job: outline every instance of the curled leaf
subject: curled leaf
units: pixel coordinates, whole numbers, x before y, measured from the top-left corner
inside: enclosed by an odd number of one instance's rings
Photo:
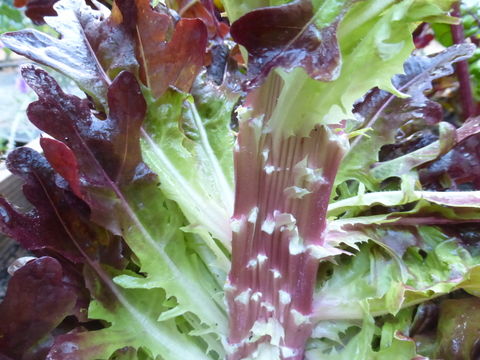
[[[120,230],[118,211],[121,205],[119,189],[137,181],[147,181],[153,179],[153,175],[142,161],[139,142],[140,130],[146,110],[146,105],[135,78],[131,73],[123,72],[114,80],[108,91],[109,116],[104,120],[96,118],[91,112],[87,101],[74,96],[65,94],[53,78],[41,69],[29,65],[21,70],[26,81],[39,96],[39,100],[29,105],[27,112],[32,123],[59,141],[47,139],[42,140],[46,157],[59,173],[68,180],[73,190],[88,203],[92,211],[92,219],[102,225],[119,234]]]
[[[245,47],[249,53],[249,64],[248,68],[251,85],[260,85],[274,67],[281,67],[289,71],[296,67],[303,67],[314,80],[329,81],[335,80],[339,73],[341,61],[336,35],[337,20],[320,30],[314,22],[314,11],[312,3],[308,1],[297,0],[288,4],[279,6],[262,8],[251,11],[233,23],[231,29],[231,34],[234,40]]]
[[[204,59],[207,43],[207,30],[202,20],[198,19],[181,19],[175,24],[169,14],[165,11],[159,12],[151,8],[148,0],[139,0],[131,1],[121,0],[116,3],[124,19],[128,19],[129,28],[136,40],[137,57],[139,60],[142,80],[152,91],[155,97],[159,97],[171,86],[188,92],[204,63]]]

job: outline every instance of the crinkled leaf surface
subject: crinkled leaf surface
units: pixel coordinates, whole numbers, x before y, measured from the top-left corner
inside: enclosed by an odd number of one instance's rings
[[[446,122],[440,122],[438,126],[439,139],[419,149],[393,159],[375,164],[371,172],[374,178],[379,181],[395,177],[401,178],[410,173],[414,169],[422,165],[438,158],[452,148],[458,140],[457,132],[454,126]]]
[[[337,29],[337,38],[342,58],[342,65],[339,76],[333,81],[327,82],[314,81],[303,68],[296,68],[289,72],[276,70],[282,79],[264,83],[265,93],[271,93],[272,105],[279,104],[272,110],[270,128],[281,129],[284,135],[299,134],[306,136],[316,124],[339,124],[346,119],[353,119],[353,105],[372,88],[377,87],[397,95],[401,95],[391,82],[392,76],[403,72],[403,64],[408,58],[414,47],[411,33],[417,22],[443,15],[449,3],[435,4],[428,0],[412,1],[395,1],[373,0],[354,3],[341,20]],[[338,4],[328,2],[330,7],[322,10],[337,9]]]
[[[115,79],[109,89],[109,117],[103,121],[93,116],[83,100],[63,93],[52,79],[41,70],[31,68],[25,70],[41,99],[30,106],[31,120],[69,146],[78,163],[79,177],[71,188],[81,184],[82,196],[93,210],[92,219],[99,222],[106,218],[106,224],[110,225],[110,219],[116,222],[118,229],[139,259],[142,270],[151,277],[143,285],[123,283],[130,287],[164,287],[169,295],[175,296],[185,312],[190,310],[209,326],[225,326],[221,301],[212,300],[210,292],[216,282],[201,264],[197,269],[182,246],[183,234],[179,228],[185,225],[182,215],[173,208],[166,209],[162,193],[151,180],[152,175],[141,161],[139,139],[140,129],[145,103],[134,78],[128,73],[124,72]],[[47,158],[51,158],[53,164],[57,164],[56,159],[61,153],[44,145]],[[56,169],[68,179],[70,167]],[[104,206],[110,201],[115,205],[111,208],[96,208],[97,204]],[[204,273],[204,281],[194,281],[196,275]],[[62,129],[57,125],[60,116],[64,116]],[[45,140],[45,144],[52,144],[54,140]],[[56,148],[62,147],[57,141]],[[33,113],[32,107],[37,107]],[[196,290],[196,296],[191,296]],[[166,247],[170,242],[171,248]]]
[[[323,320],[362,319],[362,301],[368,301],[371,314],[376,316],[388,313],[396,314],[401,309],[447,293],[464,286],[468,288],[468,281],[477,271],[478,258],[468,252],[457,239],[449,237],[436,228],[428,226],[412,227],[390,227],[386,226],[382,229],[366,226],[360,232],[351,230],[350,235],[364,241],[372,240],[383,246],[375,247],[370,243],[362,245],[354,257],[345,257],[339,265],[333,266],[333,274],[319,289],[315,298],[315,318]],[[391,246],[394,242],[404,241],[403,247]]]
[[[152,9],[148,1],[140,0],[134,2],[117,1],[111,12],[101,4],[96,3],[97,11],[85,6],[89,10],[77,14],[84,35],[92,54],[92,61],[97,62],[100,70],[104,71],[106,83],[122,70],[136,72],[139,65],[141,79],[148,85],[158,97],[170,86],[188,91],[203,64],[207,43],[207,33],[204,23],[196,18],[181,19],[177,25],[166,10],[159,7]],[[70,77],[89,92],[90,88],[83,85],[75,73],[67,72],[66,75]],[[65,4],[65,8],[70,8],[69,4]],[[79,42],[79,39],[70,39],[74,41]],[[62,58],[59,63],[64,62]]]
[[[226,330],[226,315],[222,298],[219,293],[225,277],[225,272],[212,270],[219,266],[215,264],[215,259],[209,249],[201,249],[206,246],[197,240],[196,235],[184,233],[181,229],[186,223],[182,214],[174,202],[166,200],[158,187],[132,189],[129,195],[129,199],[132,204],[137,204],[133,209],[143,228],[132,226],[125,229],[124,236],[126,241],[134,252],[140,263],[140,270],[146,277],[119,276],[115,279],[116,283],[126,288],[163,288],[168,298],[174,296],[178,304],[168,313],[163,314],[162,319],[167,319],[189,312],[196,329],[206,329],[211,328],[218,334],[224,334]]]
[[[53,140],[43,139],[43,145],[46,157],[51,160],[52,165],[57,165],[56,170],[68,180],[73,190],[77,190],[76,194],[88,203],[92,211],[92,219],[117,234],[121,233],[121,203],[120,188],[128,186],[132,181],[146,181],[153,178],[147,167],[142,163],[138,138],[146,107],[145,102],[135,79],[130,73],[124,72],[117,77],[110,87],[108,93],[108,100],[110,111],[108,118],[104,120],[98,119],[92,114],[87,101],[64,93],[54,79],[41,69],[30,66],[22,69],[25,80],[37,93],[39,100],[29,105],[27,111],[30,121],[56,139],[65,143],[68,148]],[[71,158],[75,157],[79,169],[75,172],[71,167],[72,162],[63,164],[57,159],[60,155],[64,160],[67,152]]]
[[[226,331],[226,318],[221,297],[216,295],[222,285],[222,271],[213,272],[209,266],[215,261],[209,250],[203,248],[196,235],[185,235],[180,228],[188,224],[175,204],[166,201],[148,169],[141,161],[139,140],[140,126],[145,110],[145,103],[135,79],[131,74],[124,72],[117,76],[108,90],[109,116],[104,120],[96,118],[88,107],[86,101],[63,93],[54,80],[42,70],[30,67],[23,69],[28,82],[38,93],[40,99],[29,107],[29,113],[32,121],[59,140],[43,139],[42,143],[46,156],[56,168],[69,182],[72,189],[92,207],[92,220],[105,224],[122,234],[134,253],[144,277],[121,276],[115,281],[123,287],[149,289],[162,287],[169,298],[173,296],[178,305],[172,307],[172,312],[163,314],[162,321],[187,313],[187,317],[197,330],[210,328],[223,335]],[[137,310],[122,299],[122,294],[98,266],[94,268],[103,282],[129,312]],[[219,337],[213,337],[212,344],[216,344],[218,351]],[[77,170],[71,167],[77,163]],[[212,239],[212,246],[217,246]]]
[[[334,360],[340,360],[352,358],[359,359],[373,359],[380,360],[392,358],[400,360],[410,360],[416,358],[417,353],[415,343],[412,339],[405,336],[396,329],[407,330],[410,322],[411,312],[407,311],[394,318],[384,320],[383,326],[376,324],[373,317],[368,314],[368,305],[363,304],[363,318],[361,322],[345,322],[340,330],[333,337],[316,340],[316,339],[311,340],[310,348],[306,355],[307,360],[323,359]],[[329,323],[319,323],[318,328],[329,325]],[[380,339],[380,345],[377,344]]]
[[[27,44],[21,49],[68,73],[103,106],[104,113],[92,113],[89,102],[64,94],[54,81],[38,69],[25,70],[40,99],[30,107],[30,118],[56,139],[42,139],[43,150],[54,169],[67,181],[71,191],[90,204],[93,220],[124,236],[132,251],[130,267],[138,271],[111,271],[99,266],[84,269],[95,301],[90,306],[89,316],[106,321],[106,328],[88,333],[81,328],[57,338],[50,359],[78,359],[109,358],[115,351],[120,357],[137,358],[207,359],[225,356],[220,339],[227,335],[227,318],[221,290],[230,263],[223,249],[228,249],[232,203],[232,134],[229,129],[230,113],[236,98],[218,94],[226,89],[214,87],[197,76],[204,61],[207,29],[200,19],[175,20],[163,6],[152,8],[147,0],[118,1],[111,14],[100,5],[96,11],[74,2],[68,13],[70,48],[90,51],[88,57],[78,58],[68,48],[65,57],[45,55],[50,46],[66,47],[65,40],[24,32],[23,39],[42,39],[41,52]],[[478,221],[478,193],[390,191],[363,194],[360,186],[354,197],[341,200],[329,209],[331,216],[370,215],[381,213],[375,217],[334,220],[361,224],[340,227],[328,253],[340,265],[331,265],[331,272],[318,287],[321,320],[334,322],[343,315],[342,323],[323,330],[335,346],[317,338],[311,354],[318,358],[413,358],[416,354],[413,342],[401,334],[412,314],[399,309],[462,288],[474,294],[479,289],[477,259],[440,230],[411,223],[428,225],[430,221]],[[269,122],[266,131],[275,130],[277,135],[308,135],[316,123],[336,124],[325,132],[340,144],[356,124],[339,122],[352,116],[352,104],[372,87],[395,92],[389,78],[400,71],[413,46],[409,32],[419,21],[441,19],[451,1],[371,0],[354,3],[338,25],[338,40],[344,64],[337,79],[338,52],[335,46],[326,63],[299,56],[312,43],[319,56],[324,54],[315,31],[334,30],[343,1],[296,2],[247,0],[238,2],[226,1],[227,12],[233,8],[239,14],[265,5],[280,7],[256,10],[244,18],[267,34],[265,39],[250,39],[250,33],[239,34],[264,47],[261,51],[253,45],[248,49],[266,61],[265,68],[251,60],[251,70],[273,74],[258,92],[270,98],[259,106]],[[432,124],[441,116],[437,106],[421,98],[433,75],[429,72],[415,86],[422,104],[412,105],[402,115],[425,115]],[[125,68],[137,71],[133,51],[140,62],[140,77],[151,89],[143,89],[148,104],[145,104],[133,74],[119,72]],[[305,29],[287,29],[276,37],[267,31],[276,24],[299,25]],[[159,187],[140,157],[140,133],[146,163],[159,175]],[[277,10],[300,5],[298,18],[293,19]],[[268,64],[292,63],[281,70],[268,70]],[[57,9],[66,13],[71,0],[61,0]],[[333,33],[323,33],[324,39],[335,43]],[[68,191],[66,184],[56,176],[60,189]],[[147,105],[146,129],[140,129]],[[398,207],[391,217],[383,209]],[[15,44],[21,35],[6,35]],[[321,83],[312,79],[310,66],[315,78],[333,81]],[[380,345],[371,344],[381,332]],[[440,154],[445,148],[441,143],[434,155]],[[9,214],[20,217],[5,203]],[[120,45],[119,55],[109,50]],[[380,316],[381,324],[374,321],[372,315]],[[380,315],[394,312],[395,318]],[[451,71],[441,66],[434,71]],[[94,74],[99,82],[89,82]],[[382,222],[382,229],[371,225]],[[192,95],[177,90],[192,91]]]
[[[372,175],[379,180],[383,180],[389,177],[400,177],[413,169],[437,159],[434,163],[440,161],[445,153],[450,153],[451,149],[458,146],[464,142],[468,145],[470,137],[474,136],[480,132],[480,118],[471,118],[463,124],[460,128],[456,129],[453,125],[442,121],[439,125],[439,140],[435,141],[428,145],[402,156],[390,160],[377,163],[371,171]],[[474,157],[469,157],[469,166],[474,167],[475,165]],[[464,154],[463,158],[468,158]]]
[[[97,306],[105,310],[106,314],[89,309],[88,318],[97,318],[109,320],[113,317],[119,325],[115,330],[109,329],[104,331],[105,336],[97,337],[97,333],[85,332],[82,336],[69,334],[55,338],[56,344],[49,355],[51,359],[90,359],[94,356],[107,359],[113,351],[126,345],[135,346],[147,346],[151,351],[165,353],[168,349],[176,354],[185,353],[187,357],[204,358],[205,345],[195,345],[199,340],[188,340],[184,334],[171,335],[175,326],[170,319],[192,309],[191,304],[198,304],[196,309],[202,315],[208,316],[212,301],[221,286],[221,280],[208,282],[209,273],[201,262],[193,253],[189,255],[183,244],[183,233],[180,229],[182,216],[174,207],[168,211],[164,207],[161,215],[158,211],[149,213],[149,221],[162,231],[155,234],[164,243],[159,243],[157,248],[145,248],[141,238],[136,240],[134,249],[142,265],[142,271],[149,274],[148,279],[131,274],[118,277],[117,283],[126,287],[150,289],[161,286],[176,296],[181,305],[177,308],[171,306],[171,315],[166,314],[168,309],[160,306],[165,299],[165,292],[155,289],[150,291],[133,289],[127,291],[127,295],[114,284],[101,268],[92,263],[97,257],[91,254],[95,246],[109,246],[99,235],[109,235],[103,230],[93,231],[98,228],[93,224],[89,226],[75,217],[75,210],[79,205],[73,201],[66,201],[64,189],[54,187],[53,171],[43,158],[32,150],[26,148],[17,150],[10,155],[10,168],[28,180],[24,190],[27,196],[37,208],[25,217],[24,222],[19,224],[15,217],[21,217],[9,207],[5,209],[11,212],[4,216],[5,226],[9,226],[12,236],[25,241],[37,241],[33,244],[26,243],[26,247],[34,249],[47,247],[68,257],[69,246],[73,253],[72,260],[88,263],[95,272],[98,286],[113,294],[109,299],[98,295],[93,291],[93,296],[99,296]],[[144,302],[136,302],[143,292],[150,302],[154,317],[146,322]],[[114,257],[116,249],[112,246],[100,257],[104,264]],[[158,203],[162,198],[154,194],[143,192],[144,199],[134,199]],[[211,326],[221,326],[220,321],[224,315],[220,312],[211,316],[212,321]],[[210,347],[216,344],[215,351],[222,353],[217,337],[212,337]],[[212,292],[207,297],[195,289],[209,288]],[[163,258],[159,258],[154,253],[161,247],[165,248]],[[212,305],[214,309],[222,307],[219,297],[216,305]],[[132,240],[134,230],[130,230],[127,238]],[[42,226],[51,229],[50,233],[43,234],[46,230]],[[198,321],[194,316],[192,321],[200,327]],[[152,296],[155,292],[160,293],[159,298]],[[157,322],[161,313],[163,317],[161,323]],[[158,224],[158,218],[163,220],[163,224]],[[150,204],[148,211],[155,208]],[[191,281],[197,276],[196,283]],[[62,245],[68,249],[62,251]],[[172,355],[171,359],[175,359],[177,355]],[[174,350],[177,345],[181,350]],[[192,247],[196,246],[192,239]],[[112,309],[112,301],[116,304]],[[176,274],[171,270],[177,269]]]
[[[39,63],[47,65],[73,79],[81,89],[91,96],[100,107],[106,107],[106,92],[110,81],[109,77],[113,77],[122,70],[136,71],[138,65],[135,55],[135,47],[127,26],[118,11],[110,14],[109,10],[100,3],[96,3],[96,9],[86,5],[84,1],[60,0],[55,6],[56,12],[50,13],[46,20],[47,24],[59,33],[59,39],[36,30],[24,30],[16,32],[2,34],[2,42],[10,49]],[[45,7],[52,9],[53,3],[35,0],[28,3],[27,8],[27,15],[31,6],[36,18],[44,13]],[[33,6],[41,3],[40,7]]]
[[[60,34],[60,38],[55,38],[37,30],[29,29],[2,35],[2,42],[12,50],[42,64],[49,66],[61,72],[75,80],[80,87],[95,99],[96,103],[106,106],[105,98],[109,81],[94,52],[84,29],[84,19],[89,19],[101,16],[89,7],[82,1],[70,0],[61,0],[54,5],[59,16],[49,17],[45,19],[47,23]]]
[[[204,62],[204,57],[206,49],[208,36],[206,27],[201,19],[181,19],[175,24],[166,10],[160,12],[151,8],[149,0],[136,0],[131,2],[122,0],[116,2],[124,18],[129,20],[129,30],[135,35],[137,54],[141,68],[141,79],[151,90],[154,97],[160,97],[170,85],[183,91],[189,91]]]
[[[142,134],[143,154],[147,163],[158,175],[161,182],[161,187],[168,197],[176,201],[189,221],[192,227],[200,227],[208,231],[228,248],[231,237],[230,219],[233,209],[233,134],[229,127],[231,113],[236,97],[231,98],[220,93],[219,89],[207,82],[199,81],[194,89],[194,97],[172,90],[167,91],[160,99],[147,98],[148,108],[145,130]]]
[[[205,360],[210,359],[204,352],[198,343],[181,333],[173,320],[159,322],[158,318],[164,308],[162,304],[165,300],[165,294],[160,290],[135,290],[118,291],[114,296],[116,300],[105,306],[98,302],[91,302],[88,316],[109,321],[110,326],[102,330],[81,332],[77,331],[57,337],[47,359],[52,360],[77,360],[108,359],[115,351],[128,345],[136,348],[145,347],[154,358],[159,356],[166,360],[172,360],[180,358]],[[100,292],[104,290],[100,284]]]
[[[80,19],[84,34],[99,63],[111,80],[120,72],[124,69],[135,74],[138,70],[138,63],[135,54],[135,47],[134,42],[128,28],[128,21],[124,19],[118,11],[111,11],[99,3],[94,3],[98,11],[86,12]],[[69,73],[65,75],[71,76]]]
[[[49,251],[61,256],[74,263],[85,263],[89,261],[101,261],[116,267],[122,267],[122,249],[121,240],[89,221],[90,212],[85,203],[71,194],[65,181],[56,175],[50,165],[45,158],[30,148],[19,148],[9,155],[7,165],[10,171],[24,180],[23,191],[28,201],[35,207],[25,214],[20,213],[4,199],[0,199],[1,218],[0,227],[4,233],[13,238],[25,248],[31,251]]]
[[[407,123],[420,119],[430,126],[442,120],[443,112],[440,105],[430,100],[423,93],[431,88],[431,81],[453,73],[452,63],[463,60],[472,54],[473,48],[465,44],[450,48],[432,57],[411,56],[404,65],[405,75],[397,75],[393,80],[393,84],[401,91],[410,97],[403,99],[384,91],[376,89],[369,92],[361,103],[356,105],[355,112],[362,122],[365,128],[371,128],[367,135],[361,136],[353,140],[351,148],[342,164],[336,182],[339,183],[345,180],[354,178],[369,185],[371,176],[369,172],[372,165],[378,161],[378,154],[382,146],[395,142],[395,137],[399,128]]]
[[[281,67],[289,71],[296,67],[303,67],[309,76],[316,80],[327,81],[335,80],[339,73],[341,61],[336,36],[336,21],[319,30],[315,23],[311,23],[314,13],[313,5],[307,1],[298,0],[291,3],[284,5],[259,9],[250,12],[242,17],[232,24],[231,33],[234,40],[248,50],[249,54],[248,72],[251,79],[251,85],[257,85],[263,81],[270,71],[277,67]]]

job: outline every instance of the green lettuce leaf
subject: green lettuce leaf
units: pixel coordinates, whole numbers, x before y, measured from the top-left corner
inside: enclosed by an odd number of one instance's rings
[[[126,274],[117,276],[114,280],[116,284],[124,288],[139,289],[148,289],[161,288],[165,291],[167,298],[174,297],[175,305],[167,312],[161,314],[159,321],[167,320],[188,313],[189,319],[197,330],[206,330],[217,333],[218,337],[227,333],[227,318],[221,290],[225,279],[225,270],[215,263],[215,256],[198,235],[184,232],[181,229],[187,222],[176,204],[172,201],[167,199],[157,187],[143,187],[134,189],[127,195],[131,204],[135,204],[133,210],[141,225],[137,226],[129,226],[124,233],[125,240],[133,251],[140,270],[144,276],[134,276]],[[212,246],[218,246],[213,242]]]
[[[231,113],[237,98],[221,92],[214,85],[199,81],[193,91],[193,96],[172,89],[156,100],[146,92],[148,106],[146,122],[142,134],[142,150],[145,161],[159,177],[161,188],[168,198],[177,202],[190,224],[190,229],[206,231],[221,242],[225,248],[229,249],[231,239],[230,220],[233,210],[233,149],[234,135],[230,127]]]
[[[315,298],[315,318],[324,321],[361,319],[363,312],[363,302],[368,303],[370,315],[377,316],[388,314],[397,314],[399,310],[448,293],[460,288],[470,289],[474,291],[478,289],[477,276],[479,259],[462,246],[458,239],[450,237],[434,226],[403,227],[389,226],[385,225],[381,229],[374,226],[363,226],[347,232],[346,236],[354,237],[365,243],[358,245],[359,251],[352,257],[346,254],[336,258],[337,264],[327,267],[332,276],[319,285]]]
[[[368,304],[363,303],[363,318],[355,322],[342,321],[340,326],[333,327],[327,322],[320,322],[314,331],[310,345],[306,355],[307,360],[323,359],[328,360],[361,359],[371,359],[382,360],[386,359],[409,360],[416,358],[417,353],[415,342],[411,339],[404,335],[402,331],[408,330],[412,316],[412,310],[407,310],[403,311],[395,318],[390,317],[375,321],[373,317],[369,314]],[[332,329],[339,330],[339,332],[329,334],[317,329],[322,328],[326,326]]]
[[[103,329],[94,331],[77,331],[57,337],[49,355],[49,359],[78,359],[82,360],[101,359],[108,359],[116,350],[128,346],[138,348],[144,347],[154,360],[159,356],[166,360],[172,360],[180,358],[206,360],[212,359],[206,352],[208,346],[200,340],[187,336],[182,328],[172,319],[160,322],[158,318],[166,309],[164,304],[166,299],[165,292],[160,289],[151,290],[141,289],[122,290],[116,289],[114,294],[105,290],[100,283],[95,284],[97,290],[93,289],[97,296],[103,291],[103,302],[93,301],[89,308],[89,317],[93,319],[101,319],[108,322],[109,326]],[[105,297],[110,298],[109,301],[105,301]]]
[[[301,69],[297,68],[289,72],[279,71],[283,84],[278,100],[278,105],[271,117],[270,128],[281,129],[286,136],[293,133],[306,135],[316,123],[331,124],[339,124],[342,120],[355,118],[352,112],[354,103],[371,89],[376,87],[400,96],[405,96],[395,88],[391,81],[392,76],[403,72],[403,65],[414,48],[411,33],[419,21],[435,20],[442,16],[448,7],[449,2],[434,3],[428,0],[414,1],[369,1],[356,2],[338,24],[337,36],[342,58],[342,66],[338,78],[330,82],[319,82],[312,79]],[[301,117],[302,121],[295,121]]]

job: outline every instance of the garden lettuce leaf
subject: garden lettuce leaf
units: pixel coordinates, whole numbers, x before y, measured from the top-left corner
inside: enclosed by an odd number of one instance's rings
[[[392,81],[396,88],[409,96],[408,98],[399,98],[394,95],[379,89],[374,89],[369,92],[362,101],[355,106],[355,113],[368,131],[365,135],[353,139],[350,151],[343,162],[336,180],[338,184],[349,179],[356,179],[372,189],[378,189],[378,180],[371,172],[371,168],[379,159],[379,153],[383,145],[394,143],[397,133],[401,127],[418,121],[431,126],[442,121],[443,112],[439,104],[427,98],[423,93],[431,88],[431,81],[453,73],[452,63],[466,58],[472,54],[473,47],[463,44],[448,49],[432,57],[413,56],[408,59],[404,65],[405,75],[396,75]],[[437,150],[434,155],[442,155]],[[434,160],[430,158],[425,160]]]
[[[437,160],[475,144],[479,119],[474,119],[457,128],[443,121],[441,107],[427,96],[433,81],[452,72],[452,64],[473,54],[473,45],[458,45],[432,57],[410,56],[414,46],[411,34],[420,21],[455,21],[446,14],[452,2],[423,0],[308,1],[261,0],[223,1],[230,23],[211,2],[118,0],[107,6],[91,1],[59,0],[54,7],[59,16],[44,18],[59,34],[58,38],[31,30],[2,35],[5,45],[72,78],[87,95],[85,99],[67,94],[47,71],[28,64],[21,73],[39,98],[27,108],[30,120],[48,135],[40,140],[44,156],[26,148],[10,154],[7,166],[25,181],[24,192],[34,209],[23,214],[5,199],[0,200],[0,228],[39,257],[17,270],[0,312],[9,312],[7,331],[0,325],[8,350],[3,357],[26,360],[34,353],[53,360],[128,359],[274,360],[419,358],[425,349],[416,349],[414,317],[418,303],[441,301],[454,292],[470,296],[480,294],[479,250],[451,228],[480,222],[478,188],[461,191],[455,185],[467,182],[448,165],[442,168],[446,193],[432,179]],[[34,296],[52,300],[40,285],[45,284],[60,300],[49,321],[19,335],[18,319],[29,318],[37,325],[36,313],[19,311],[12,298],[24,299],[19,278],[29,278],[41,264],[51,266],[35,286],[25,285]],[[408,151],[384,155],[400,136],[397,130],[429,129],[431,136]],[[442,317],[437,340],[428,354],[449,354],[448,322]],[[43,316],[51,301],[32,305]]]
[[[44,358],[48,352],[49,344],[52,340],[52,333],[65,317],[73,314],[77,298],[75,289],[64,276],[61,264],[55,259],[51,257],[42,257],[29,262],[15,272],[10,281],[6,296],[0,306],[0,313],[2,320],[0,324],[0,357],[4,356],[14,359],[26,358],[26,353],[29,358],[38,359]]]

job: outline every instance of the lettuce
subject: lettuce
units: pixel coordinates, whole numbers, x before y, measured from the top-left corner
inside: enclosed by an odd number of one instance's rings
[[[463,320],[464,309],[449,317],[450,297],[462,294],[467,308],[480,290],[480,255],[465,228],[478,229],[480,190],[465,168],[479,163],[474,147],[480,127],[478,117],[458,126],[443,121],[442,107],[427,95],[434,81],[453,72],[453,65],[472,56],[475,46],[461,43],[431,57],[413,55],[412,33],[420,22],[456,23],[448,14],[452,0],[276,1],[224,1],[225,15],[210,1],[179,1],[116,0],[109,7],[93,1],[59,0],[42,12],[29,11],[57,31],[58,37],[30,29],[1,35],[3,43],[12,50],[71,78],[85,94],[85,99],[64,93],[49,70],[25,64],[21,74],[39,98],[27,108],[28,117],[42,132],[42,154],[25,147],[8,154],[7,167],[24,181],[23,192],[33,208],[24,214],[6,199],[0,198],[0,230],[37,256],[14,273],[5,299],[0,306],[0,357],[10,359],[90,360],[95,359],[227,359],[231,360],[336,359],[410,359],[425,356],[453,356],[451,342],[461,343],[461,354],[476,352],[473,338],[451,339],[452,322]],[[434,134],[414,148],[397,147],[394,155],[384,155],[410,127]],[[420,325],[422,309],[440,303],[440,316],[434,337],[425,335]]]

